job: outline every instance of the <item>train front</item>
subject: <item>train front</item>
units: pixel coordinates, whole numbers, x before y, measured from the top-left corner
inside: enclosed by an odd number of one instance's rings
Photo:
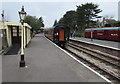
[[[69,36],[70,28],[66,26],[62,25],[58,25],[60,26],[55,26],[54,29],[54,42],[60,46],[63,47],[65,47],[66,44],[69,40]]]

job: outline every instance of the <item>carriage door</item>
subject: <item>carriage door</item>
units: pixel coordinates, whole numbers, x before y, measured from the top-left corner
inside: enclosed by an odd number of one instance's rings
[[[59,40],[64,41],[64,29],[60,29],[59,38]]]

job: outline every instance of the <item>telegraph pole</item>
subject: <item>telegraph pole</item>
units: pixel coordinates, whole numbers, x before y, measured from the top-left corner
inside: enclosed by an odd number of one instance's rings
[[[2,35],[1,33],[2,37],[2,51],[4,48],[3,42],[4,43],[3,41],[4,37],[3,39],[4,34],[4,30],[3,30],[2,31]],[[1,15],[2,17],[3,28],[4,29],[4,10],[3,10]]]
[[[4,24],[4,10],[3,10],[1,15],[2,17],[2,21]]]

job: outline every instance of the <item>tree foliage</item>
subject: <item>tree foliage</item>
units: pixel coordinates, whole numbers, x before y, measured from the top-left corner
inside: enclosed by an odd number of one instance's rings
[[[64,24],[64,20],[63,19],[65,18],[60,18],[60,19],[57,24],[58,25],[63,25]]]
[[[97,22],[93,19],[100,18],[102,17],[97,15],[103,10],[99,9],[98,10],[99,5],[91,3],[84,3],[86,4],[82,4],[78,6],[75,6],[78,8],[75,10],[69,11],[68,10],[64,16],[63,14],[63,16],[58,22],[58,24],[63,24],[68,25],[72,30],[77,23],[79,30],[79,31],[83,31],[85,28],[86,27],[94,26],[96,23]]]
[[[58,22],[58,24],[61,24],[69,26],[70,28],[74,27],[74,26],[76,23],[76,12],[73,10],[69,11],[67,11],[65,15],[64,13],[63,19],[62,17]]]
[[[72,11],[67,11],[65,15],[63,16],[64,20],[63,18],[64,24],[65,24],[69,26],[70,27],[74,27],[72,26],[76,24],[76,12],[71,10]]]
[[[105,24],[105,27],[120,27],[120,21],[116,21],[112,22]]]
[[[110,17],[111,16],[107,16],[103,18],[105,18],[105,24],[106,22],[105,27],[120,27],[120,21],[116,21],[115,18],[114,20],[112,16]]]
[[[44,25],[42,17],[41,16],[38,20],[39,25],[40,27],[44,27]]]
[[[57,20],[55,20],[53,26],[57,25]]]
[[[94,21],[94,19],[99,18],[100,18],[102,17],[97,15],[103,10],[98,9],[98,5],[96,4],[91,3],[87,3],[85,4],[84,4],[77,6],[77,11],[76,9],[77,13],[77,22],[78,26],[83,27],[89,27],[91,22],[92,24]]]
[[[42,17],[39,18],[39,19],[34,16],[31,16],[29,15],[25,17],[25,22],[29,24],[32,28],[34,30],[40,29],[40,27],[44,27],[44,25]]]

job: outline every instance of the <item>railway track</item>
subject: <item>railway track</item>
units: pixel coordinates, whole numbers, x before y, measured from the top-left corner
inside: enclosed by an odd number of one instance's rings
[[[118,58],[118,57],[107,54],[105,54],[97,50],[91,49],[87,47],[84,47],[77,43],[70,41],[67,46],[66,49],[69,53],[73,54],[76,58],[83,62],[96,71],[104,76],[110,80],[115,83],[119,83],[120,81],[120,74],[119,76],[120,72],[119,73],[120,69],[119,61],[120,63],[120,58]]]

